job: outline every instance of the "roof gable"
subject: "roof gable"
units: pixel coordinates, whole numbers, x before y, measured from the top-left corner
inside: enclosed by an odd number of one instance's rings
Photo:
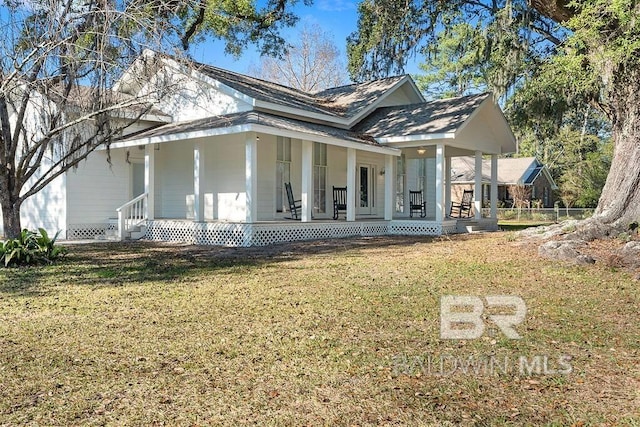
[[[358,126],[359,130],[368,132],[379,138],[386,138],[398,136],[405,136],[455,133],[490,95],[485,93],[483,94],[445,99],[415,104],[380,108],[368,117]]]
[[[239,73],[192,61],[187,61],[162,54],[158,54],[148,51],[131,67],[132,72],[126,73],[118,84],[119,89],[128,92],[135,92],[141,89],[140,79],[133,78],[145,69],[149,74],[158,73],[162,66],[160,63],[180,71],[196,80],[200,80],[252,105],[254,109],[309,121],[321,122],[347,129],[351,127],[377,107],[384,104],[385,99],[389,103],[399,103],[418,102],[424,100],[410,76],[406,75],[392,77],[361,83],[351,84],[314,93],[307,93],[300,90]],[[397,100],[391,99],[395,93]]]

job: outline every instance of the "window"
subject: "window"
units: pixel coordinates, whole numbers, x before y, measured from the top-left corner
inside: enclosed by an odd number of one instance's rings
[[[276,212],[285,212],[288,206],[287,198],[284,183],[290,182],[291,158],[291,138],[277,137],[277,150],[276,173],[277,173],[276,180]]]
[[[405,165],[406,163],[404,154],[397,158],[396,177],[396,212],[404,212],[404,199],[406,176],[406,171]]]
[[[543,190],[543,202],[545,207],[551,206],[550,205],[550,196],[549,198],[550,192],[548,187],[544,187]]]
[[[415,187],[415,191],[420,191],[424,190],[424,186],[426,175],[426,159],[417,159],[417,170]]]
[[[313,180],[314,178],[314,210],[318,213],[326,213],[326,189],[327,167],[327,144],[314,143],[313,153],[314,159]]]

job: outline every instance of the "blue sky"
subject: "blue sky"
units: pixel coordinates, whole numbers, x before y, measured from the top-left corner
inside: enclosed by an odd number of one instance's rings
[[[343,61],[346,67],[346,37],[357,29],[357,2],[346,0],[314,0],[314,5],[305,7],[301,2],[297,4],[294,10],[300,19],[296,27],[284,31],[283,35],[288,41],[297,34],[302,26],[306,24],[317,24],[333,37],[335,43],[343,55]],[[260,58],[259,53],[252,47],[246,50],[241,57],[236,59],[232,56],[224,54],[224,44],[218,41],[209,41],[192,47],[191,52],[196,61],[206,63],[241,73],[247,73],[251,64],[258,65]],[[408,66],[408,72],[417,72],[416,66]]]

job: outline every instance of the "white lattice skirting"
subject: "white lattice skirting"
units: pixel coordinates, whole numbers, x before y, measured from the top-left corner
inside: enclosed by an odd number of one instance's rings
[[[440,223],[427,221],[398,221],[326,222],[303,223],[297,222],[271,224],[213,223],[196,223],[183,221],[157,220],[148,222],[146,238],[157,241],[182,242],[193,244],[227,246],[263,246],[282,242],[365,236],[400,235],[439,235],[443,233],[443,228]],[[446,232],[455,231],[455,223],[452,229],[448,226]]]
[[[67,229],[66,238],[70,240],[80,240],[100,238],[104,238],[108,231],[117,231],[117,224],[107,223],[90,223],[88,224],[70,224]]]

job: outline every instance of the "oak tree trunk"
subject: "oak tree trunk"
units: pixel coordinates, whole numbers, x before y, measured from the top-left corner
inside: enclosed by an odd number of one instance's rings
[[[626,228],[633,222],[640,220],[640,70],[618,70],[613,77],[614,90],[611,95],[612,119],[612,127],[614,143],[614,155],[611,166],[594,218],[603,223],[619,228]]]
[[[7,192],[2,192],[0,195],[0,203],[2,211],[3,228],[4,238],[14,238],[18,237],[21,231],[20,210],[21,203],[13,201],[11,195]]]

